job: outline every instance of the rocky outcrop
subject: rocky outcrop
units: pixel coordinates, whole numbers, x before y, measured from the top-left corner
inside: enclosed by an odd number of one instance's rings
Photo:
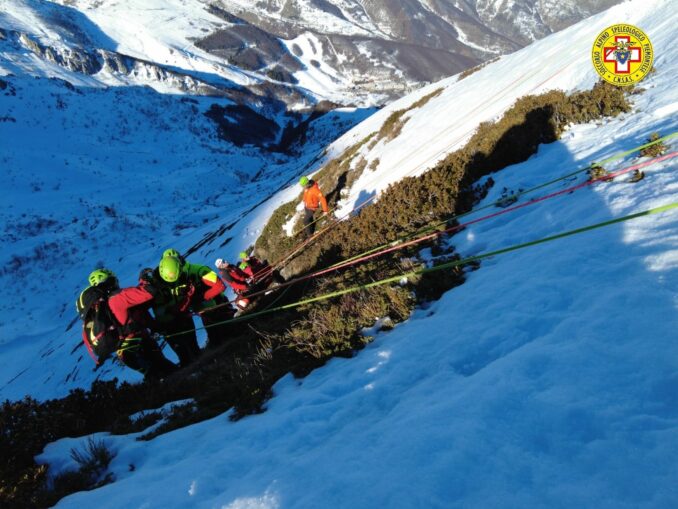
[[[18,33],[18,42],[27,49],[46,61],[51,62],[66,68],[72,71],[88,75],[92,75],[97,73],[101,70],[103,66],[102,62],[96,52],[63,47],[59,48],[44,45],[24,33]]]

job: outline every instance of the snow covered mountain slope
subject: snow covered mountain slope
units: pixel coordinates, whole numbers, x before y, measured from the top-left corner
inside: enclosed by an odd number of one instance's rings
[[[488,259],[468,280],[391,332],[378,334],[372,344],[352,359],[337,359],[299,381],[290,376],[278,383],[265,413],[230,423],[226,415],[140,443],[134,436],[101,436],[117,454],[110,467],[117,481],[100,489],[76,494],[61,501],[57,507],[336,508],[576,507],[669,509],[677,506],[675,452],[678,442],[678,407],[674,391],[678,382],[678,347],[674,339],[678,318],[678,214],[676,209]],[[375,171],[383,180],[396,179],[458,146],[479,123],[496,117],[522,94],[558,87],[569,91],[589,87],[596,80],[588,55],[597,32],[616,22],[641,26],[654,42],[656,71],[641,84],[646,91],[633,97],[634,111],[608,121],[572,127],[559,142],[541,147],[536,157],[494,175],[496,184],[480,206],[494,202],[503,189],[530,188],[644,142],[652,132],[667,134],[678,131],[678,94],[674,82],[678,67],[674,36],[678,16],[670,0],[636,0],[616,7],[492,64],[464,80],[449,79],[436,85],[445,91],[415,111],[390,149],[401,153],[399,162],[381,162]],[[635,185],[620,179],[579,190],[468,228],[451,239],[463,256],[486,252],[678,201],[676,158],[645,168],[646,177]],[[68,449],[83,442],[68,438],[50,446],[41,457],[57,470],[69,466]],[[332,147],[335,152],[377,128],[390,112],[373,115]],[[352,194],[379,188],[365,180],[357,182]],[[621,168],[638,161],[635,155],[611,164],[608,169]],[[394,111],[414,102],[424,91],[388,108]],[[265,214],[258,210],[250,224],[253,228]],[[558,191],[586,177],[557,184]],[[414,155],[421,146],[432,151],[426,156]],[[376,145],[373,149],[386,158],[387,150]],[[668,151],[676,152],[675,138]]]
[[[514,50],[615,4],[616,0],[596,0],[584,2],[566,1],[553,2],[528,0],[494,1],[387,0],[371,1],[349,0],[275,0],[253,3],[246,0],[220,0],[216,5],[256,26],[285,39],[312,39],[315,49],[310,58],[328,65],[360,89],[364,87],[375,90],[405,90],[413,78],[417,81],[433,81],[459,71],[459,65],[467,66],[470,59],[485,60]],[[309,62],[309,52],[297,50],[292,52]]]
[[[262,2],[235,0],[125,0],[113,3],[95,0],[5,0],[0,16],[0,27],[9,33],[9,40],[25,52],[13,65],[23,66],[38,59],[95,77],[95,81],[108,84],[141,84],[164,90],[226,96],[241,101],[252,94],[264,102],[272,97],[293,109],[306,108],[323,99],[346,105],[372,105],[400,96],[426,82],[435,81],[517,48],[607,7],[618,0],[590,0],[586,2],[559,2],[556,7],[548,2],[521,1],[501,2],[447,2],[424,0],[362,2],[355,0],[294,0]],[[50,75],[57,71],[44,69]]]
[[[23,73],[0,78],[0,186],[3,190],[0,283],[11,290],[0,297],[0,397],[18,399],[29,393],[42,398],[54,397],[76,387],[87,387],[96,376],[84,349],[78,346],[79,326],[69,327],[75,315],[74,303],[90,271],[101,264],[112,267],[126,284],[132,284],[141,267],[155,264],[163,249],[171,246],[183,251],[214,231],[226,232],[218,244],[225,244],[231,236],[241,249],[251,243],[256,232],[229,227],[246,211],[294,178],[337,134],[370,115],[374,110],[337,109],[310,123],[309,131],[314,136],[301,150],[288,155],[252,145],[241,146],[221,140],[205,114],[216,105],[227,109],[231,100],[197,96],[162,94],[145,87],[93,87],[81,82],[78,87],[59,79],[34,78]],[[243,135],[244,125],[240,124],[232,134]],[[251,133],[263,138],[265,133],[260,130]]]
[[[125,2],[121,5],[94,3],[82,12],[67,4],[61,5],[43,0],[8,0],[6,10],[0,11],[0,69],[7,73],[61,78],[73,84],[95,87],[120,86],[148,86],[162,93],[195,95],[228,99],[229,108],[241,110],[240,119],[257,119],[265,130],[274,130],[274,139],[279,138],[284,127],[289,123],[299,123],[299,112],[312,110],[321,99],[308,90],[273,81],[262,75],[250,73],[195,47],[193,43],[198,36],[222,25],[222,20],[206,11],[201,3],[165,2]]]
[[[373,113],[374,109],[324,107],[306,92],[280,92],[293,104],[297,97],[315,105],[312,114],[298,115],[272,92],[257,88],[264,81],[214,60],[206,53],[180,50],[209,23],[219,18],[195,18],[186,2],[108,4],[110,19],[94,21],[73,7],[40,0],[7,0],[0,10],[0,157],[2,190],[12,190],[3,198],[1,283],[16,290],[0,298],[0,396],[16,399],[30,393],[41,398],[54,397],[76,387],[88,386],[96,376],[83,350],[72,342],[80,326],[73,328],[74,302],[89,271],[101,264],[110,265],[130,284],[141,266],[154,264],[161,250],[171,245],[183,251],[215,231],[228,232],[218,241],[223,245],[233,236],[241,248],[250,244],[256,232],[232,226],[245,212],[295,177],[328,143],[351,126]],[[302,145],[283,128],[288,123],[305,126],[306,142]],[[150,24],[150,11],[175,14],[164,26]],[[139,11],[126,21],[115,8],[136,5]],[[76,363],[56,360],[64,351]]]

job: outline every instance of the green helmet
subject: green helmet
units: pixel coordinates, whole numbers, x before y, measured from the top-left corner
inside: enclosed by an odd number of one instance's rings
[[[178,259],[182,258],[178,251],[172,248],[169,248],[163,252],[163,258],[168,257],[174,257]]]
[[[305,187],[307,186],[309,182],[309,178],[306,176],[302,176],[299,180],[299,184],[303,187]]]
[[[247,252],[243,251],[239,253],[239,258],[243,260],[244,260],[248,258]]]
[[[110,277],[115,278],[115,274],[110,270],[106,268],[97,269],[90,273],[88,280],[91,286],[96,286],[108,280]]]
[[[181,264],[180,260],[176,257],[172,256],[166,256],[161,259],[159,266],[159,273],[161,277],[164,281],[172,283],[177,281],[181,273]]]

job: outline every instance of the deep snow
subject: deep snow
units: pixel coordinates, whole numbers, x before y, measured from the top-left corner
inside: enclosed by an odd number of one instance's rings
[[[485,260],[468,280],[388,333],[382,333],[353,359],[336,359],[299,381],[288,375],[277,384],[265,413],[232,423],[226,415],[140,443],[131,436],[99,435],[118,453],[111,466],[117,482],[97,490],[75,494],[59,502],[58,507],[230,508],[391,507],[522,508],[526,507],[671,508],[678,506],[676,449],[678,445],[678,348],[676,340],[678,297],[678,215],[675,210]],[[498,117],[518,96],[557,87],[569,90],[589,88],[596,78],[588,57],[595,34],[616,21],[641,26],[654,42],[656,71],[643,82],[644,93],[633,97],[634,111],[608,121],[573,127],[558,142],[540,148],[538,154],[493,176],[497,183],[481,205],[498,199],[502,188],[526,189],[642,143],[655,131],[665,135],[678,130],[674,27],[678,18],[670,0],[635,1],[616,7],[492,64],[462,81],[451,78],[408,97],[374,115],[330,147],[334,155],[376,129],[391,112],[444,85],[446,91],[412,114],[400,137],[385,146],[378,145],[366,156],[380,159],[379,169],[360,178],[346,202],[349,211],[360,192],[375,192],[407,174],[415,174],[464,142],[480,122]],[[470,227],[450,240],[465,257],[678,201],[675,159],[646,168],[646,178],[636,185],[620,180],[595,185]],[[52,443],[40,458],[58,470],[68,464],[68,450],[84,442],[83,437]],[[239,227],[256,229],[266,217],[261,208]],[[297,193],[292,187],[272,200],[279,204]],[[607,169],[623,168],[637,160],[630,156]]]

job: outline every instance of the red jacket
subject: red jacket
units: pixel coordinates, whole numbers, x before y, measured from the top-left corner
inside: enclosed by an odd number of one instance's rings
[[[213,299],[224,292],[225,288],[224,284],[217,276],[212,270],[210,274],[206,275],[201,278],[202,283],[209,288],[203,293],[203,300],[206,301]]]
[[[204,289],[202,296],[202,301],[208,301],[215,298],[225,290],[225,286],[216,273],[206,266],[197,264],[186,263],[182,269],[186,274],[190,283],[197,289]]]
[[[229,284],[236,294],[241,294],[249,288],[249,284],[247,283],[248,275],[237,267],[232,265],[224,269],[220,269],[219,272],[224,281]]]
[[[140,306],[151,302],[154,296],[145,287],[145,285],[140,285],[135,287],[123,288],[108,299],[109,308],[120,325],[124,327],[134,324],[138,324],[144,327],[149,325],[152,321],[148,311],[148,306]]]
[[[321,204],[323,212],[328,213],[328,207],[326,199],[320,189],[317,182],[313,182],[311,186],[304,189],[303,194],[303,200],[305,208],[314,211],[316,211]]]

